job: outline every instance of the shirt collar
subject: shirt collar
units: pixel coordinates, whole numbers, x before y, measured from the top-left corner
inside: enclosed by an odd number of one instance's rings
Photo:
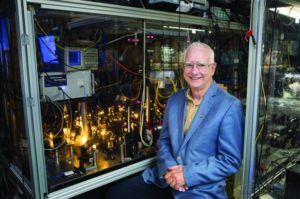
[[[191,91],[190,88],[188,88],[185,94],[185,95],[187,99],[188,103],[191,103],[195,106],[199,106],[202,100],[201,100],[196,103],[192,97],[191,95]]]

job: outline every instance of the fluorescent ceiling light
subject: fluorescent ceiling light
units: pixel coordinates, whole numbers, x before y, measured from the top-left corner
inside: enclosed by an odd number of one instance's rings
[[[192,31],[192,33],[196,34],[194,33],[198,32],[205,32],[205,30],[203,29],[189,28],[184,27],[170,26],[163,26],[164,28],[175,29],[180,30],[178,29],[183,30],[187,30]]]
[[[300,17],[300,8],[295,6],[289,6],[287,7],[278,7],[277,9],[277,13],[293,18],[294,18],[296,23],[299,23]],[[270,8],[271,11],[275,11],[275,8]]]

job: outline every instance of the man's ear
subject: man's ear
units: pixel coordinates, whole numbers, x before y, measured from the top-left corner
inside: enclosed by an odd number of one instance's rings
[[[214,63],[211,65],[212,69],[216,70],[217,64],[218,63]]]

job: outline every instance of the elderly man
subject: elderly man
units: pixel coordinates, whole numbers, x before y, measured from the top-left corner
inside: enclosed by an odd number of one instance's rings
[[[213,78],[216,68],[216,64],[214,60],[214,52],[207,44],[196,42],[189,45],[185,52],[183,68],[184,79],[187,83],[188,87],[179,91],[169,98],[164,116],[163,125],[158,142],[157,165],[153,168],[146,169],[142,174],[126,180],[115,185],[108,193],[109,198],[144,198],[149,198],[203,199],[224,199],[228,198],[226,191],[226,178],[238,171],[241,163],[243,147],[243,135],[244,125],[242,108],[239,100],[218,87]]]

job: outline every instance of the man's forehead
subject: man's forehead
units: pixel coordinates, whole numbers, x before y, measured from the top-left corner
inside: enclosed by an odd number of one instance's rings
[[[188,51],[187,54],[190,54],[192,52],[198,52],[205,53],[209,53],[209,49],[201,46],[193,46],[195,47],[191,47]]]
[[[201,55],[201,57],[205,58],[209,58],[209,50],[206,48],[192,47],[194,48],[189,49],[189,50],[186,55],[188,57],[192,55],[194,56]]]

